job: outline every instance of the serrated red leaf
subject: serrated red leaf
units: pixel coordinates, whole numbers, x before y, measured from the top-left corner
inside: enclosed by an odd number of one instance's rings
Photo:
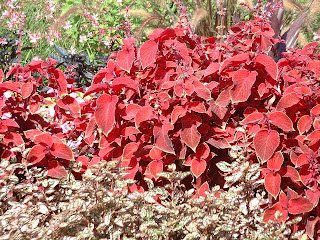
[[[74,156],[72,151],[69,146],[65,145],[67,144],[59,143],[53,143],[53,144],[50,150],[51,154],[55,156],[55,157],[62,158],[67,160],[72,161],[74,160]]]
[[[264,183],[266,190],[276,199],[279,192],[280,191],[281,177],[278,173],[270,173],[266,175]]]
[[[52,77],[56,82],[58,86],[60,91],[63,93],[67,93],[67,83],[64,73],[59,69],[55,68],[51,68],[50,71],[50,72],[52,75]]]
[[[115,113],[116,105],[118,101],[118,97],[116,96],[111,96],[107,94],[102,94],[97,101],[95,113],[95,116],[96,122],[98,126],[106,136],[110,133],[112,129],[115,122]]]
[[[312,124],[312,120],[309,115],[306,115],[302,116],[299,120],[297,124],[297,129],[298,127],[299,134],[302,134],[310,129]]]
[[[270,158],[274,153],[277,147],[279,146],[280,140],[278,132],[273,130],[269,132],[268,130],[260,130],[259,132],[255,134],[254,139],[253,141],[257,156],[260,158],[262,163],[263,163],[269,160]]]
[[[66,170],[63,165],[61,165],[58,161],[52,160],[54,161],[50,161],[48,167],[48,171],[47,176],[54,178],[61,178],[66,177],[68,176],[68,172]]]
[[[142,107],[136,104],[129,104],[126,108],[125,112],[126,114],[127,115],[121,117],[126,120],[130,120],[135,118],[137,113],[141,108]]]
[[[38,144],[41,144],[45,146],[51,147],[53,143],[53,139],[51,135],[48,133],[44,133],[34,136],[33,140],[32,141]]]
[[[238,54],[230,58],[227,58],[221,65],[219,71],[221,74],[227,68],[230,66],[234,66],[234,65],[238,66],[239,64],[244,63],[249,59],[249,55],[246,53],[242,53],[244,54]]]
[[[37,145],[33,147],[29,152],[26,159],[27,159],[27,162],[34,164],[35,164],[41,161],[45,156],[46,155],[45,150],[46,148],[44,146],[40,145]]]
[[[22,83],[21,90],[21,95],[23,99],[25,99],[29,97],[33,91],[33,86],[34,86],[32,82],[28,82],[23,84]]]
[[[212,62],[206,69],[204,73],[204,77],[206,77],[213,74],[217,74],[218,73],[220,68],[220,64],[218,63]]]
[[[227,112],[228,112],[228,108],[226,107],[222,107],[216,104],[214,100],[210,100],[210,103],[209,101],[211,111],[221,120],[225,117]]]
[[[128,143],[124,148],[122,156],[122,160],[125,161],[130,160],[135,152],[138,150],[138,144],[134,142],[130,142],[132,143]]]
[[[141,123],[141,122],[150,120],[151,119],[154,117],[154,113],[153,109],[149,106],[145,106],[138,110],[135,117],[135,122],[136,128],[140,128],[139,127]]]
[[[24,141],[20,134],[15,132],[12,132],[7,134],[2,138],[2,142],[6,145],[7,145],[8,147],[9,143],[13,143],[14,146],[19,146],[25,143],[24,142]]]
[[[175,154],[175,153],[172,142],[171,141],[168,135],[168,133],[169,131],[174,129],[173,125],[170,123],[165,123],[164,125],[160,126],[154,126],[153,133],[154,133],[155,141],[155,146],[159,148],[161,150],[168,153]]]
[[[211,99],[211,91],[203,84],[199,81],[194,81],[193,84],[195,88],[194,90],[200,98],[201,98],[207,101]]]
[[[310,216],[307,221],[306,228],[306,233],[310,239],[314,239],[313,236],[314,238],[316,224],[319,222],[319,216],[315,217],[314,216]],[[320,60],[319,63],[317,64],[320,64]],[[320,73],[320,68],[319,71]]]
[[[229,143],[225,138],[217,139],[212,139],[212,138],[206,141],[206,142],[215,147],[216,148],[221,149],[225,149],[231,147]]]
[[[241,124],[244,125],[255,123],[259,122],[260,120],[264,119],[264,115],[262,113],[258,112],[254,112],[250,114],[245,118],[245,119],[241,121]]]
[[[92,116],[89,121],[89,122],[86,127],[85,134],[85,138],[87,138],[91,136],[92,136],[93,133],[96,128],[97,124],[96,126],[95,118],[96,117]]]
[[[309,63],[307,67],[307,69],[314,72],[315,74],[320,75],[320,62],[319,60],[315,60],[310,62]]]
[[[84,97],[85,97],[93,93],[100,92],[100,91],[107,92],[109,89],[110,88],[109,85],[108,85],[104,83],[100,84],[95,84],[89,87],[84,95]]]
[[[18,92],[20,87],[20,84],[17,82],[8,81],[0,83],[0,93],[1,91],[5,91],[9,90],[14,92]]]
[[[268,169],[269,169],[273,171],[279,171],[283,163],[284,159],[283,154],[279,151],[275,153],[274,154],[268,161],[267,164]]]
[[[292,106],[296,104],[300,101],[300,99],[297,95],[296,93],[290,93],[283,96],[278,103],[276,107],[276,111],[280,111],[280,112],[287,108]]]
[[[17,122],[11,119],[3,119],[5,120],[0,120],[0,126],[3,125],[9,127],[14,127],[18,128],[20,127],[17,123]]]
[[[205,160],[195,159],[193,159],[191,163],[191,171],[195,176],[197,178],[205,171],[207,164]]]
[[[283,177],[287,177],[291,178],[292,181],[295,182],[293,181],[298,181],[300,180],[298,171],[294,168],[290,166],[285,166],[280,169],[279,174]]]
[[[230,91],[228,90],[223,90],[219,95],[216,100],[215,103],[217,105],[221,107],[227,107],[229,104],[231,100],[230,95]]]
[[[77,100],[74,98],[68,95],[66,95],[63,99],[59,99],[57,102],[57,105],[61,108],[65,110],[70,112],[71,116],[73,116],[75,118],[80,117],[80,111],[81,109],[79,104]]]
[[[206,109],[204,103],[199,101],[192,101],[194,102],[190,102],[188,106],[189,109],[195,112],[202,113],[206,113]]]
[[[268,74],[275,80],[277,79],[278,73],[278,67],[276,63],[270,56],[264,54],[260,54],[256,56],[255,60],[256,64],[263,66]]]
[[[320,130],[316,130],[312,132],[304,139],[307,140],[312,140],[310,141],[315,140],[319,140],[320,138]]]
[[[192,118],[188,116],[186,116],[182,118],[182,130],[180,136],[182,142],[183,142],[188,146],[195,152],[196,152],[196,149],[200,141],[201,136],[197,129],[198,126],[196,125],[199,125],[197,121],[199,119]]]
[[[185,116],[186,112],[187,112],[185,108],[186,107],[178,106],[176,107],[175,107],[171,114],[171,123],[173,124],[180,118],[184,116]]]
[[[272,112],[269,117],[269,121],[274,125],[280,128],[285,131],[293,131],[293,125],[291,120],[287,115],[282,112]]]
[[[288,205],[288,210],[290,214],[298,214],[305,213],[310,211],[314,208],[314,204],[310,202],[307,198],[303,197],[298,197],[300,198],[291,199],[289,200]]]
[[[204,159],[208,158],[210,154],[210,150],[209,146],[205,143],[201,143],[200,146],[199,144],[196,150],[196,157],[199,159]]]
[[[122,50],[117,53],[117,62],[119,67],[124,70],[128,72],[130,72],[133,63],[135,58],[135,53],[133,48],[129,48],[128,50]]]
[[[147,171],[150,172],[150,173],[156,180],[160,177],[157,175],[163,171],[163,162],[160,160],[155,160],[151,162],[150,162],[147,167]]]
[[[150,150],[149,154],[150,158],[154,160],[161,160],[163,157],[162,150],[158,149],[160,148],[154,147]]]
[[[134,90],[139,94],[139,90],[137,82],[136,82],[130,78],[126,77],[119,77],[115,79],[114,79],[111,85],[114,89],[120,87],[120,88],[122,87],[126,87],[130,88]]]
[[[230,91],[230,96],[233,103],[242,102],[248,101],[247,100],[251,94],[251,90],[253,85],[256,80],[257,72],[253,71],[249,71],[244,69],[239,69],[241,70],[236,71],[232,78],[234,85],[234,89]]]
[[[143,70],[144,69],[153,63],[156,59],[156,55],[158,48],[158,44],[153,40],[148,40],[150,41],[146,41],[140,48],[139,55],[142,66]]]
[[[284,210],[280,202],[278,202],[271,207],[265,210],[264,215],[263,213],[263,218],[262,222],[266,223],[270,221],[277,222],[285,222],[288,216],[288,214],[287,210]],[[275,216],[275,213],[278,211],[282,213],[282,216],[277,220]]]

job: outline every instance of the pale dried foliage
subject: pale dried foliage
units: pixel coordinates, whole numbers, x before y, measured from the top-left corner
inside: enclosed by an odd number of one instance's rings
[[[179,172],[175,170],[175,165],[170,165],[169,170],[160,176],[168,180],[169,184],[163,188],[155,186],[148,180],[149,190],[142,194],[127,192],[127,186],[133,184],[133,180],[123,179],[124,173],[123,169],[119,169],[117,162],[107,162],[103,161],[94,168],[88,170],[81,181],[72,178],[61,180],[47,179],[45,172],[37,168],[33,168],[26,173],[27,179],[23,182],[13,175],[1,179],[0,202],[1,206],[0,219],[0,239],[57,239],[61,240],[78,239],[185,239],[288,239],[289,230],[283,225],[273,223],[261,224],[262,212],[260,205],[266,202],[265,192],[261,189],[261,182],[257,181],[258,166],[243,166],[243,160],[229,166],[222,164],[218,166],[226,171],[239,166],[242,170],[234,175],[228,174],[230,184],[236,181],[241,182],[233,186],[227,191],[215,187],[208,192],[207,198],[200,197],[193,199],[194,193],[193,189],[187,191],[181,182],[190,172]],[[21,164],[9,164],[3,161],[0,168],[0,176],[6,172],[11,172],[15,169],[25,169]],[[157,194],[161,200],[161,204],[156,203],[154,198]],[[220,198],[214,196],[219,190]],[[42,192],[41,187],[46,187]]]

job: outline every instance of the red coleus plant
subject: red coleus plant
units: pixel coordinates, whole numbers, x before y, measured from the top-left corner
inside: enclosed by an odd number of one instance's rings
[[[303,217],[300,225],[294,226],[293,230],[306,229],[309,237],[319,236],[319,170],[320,116],[319,79],[320,75],[318,43],[311,43],[302,49],[283,54],[283,58],[277,64],[267,53],[277,40],[271,38],[274,34],[267,20],[259,19],[239,23],[232,27],[224,43],[217,43],[214,38],[199,37],[182,27],[155,30],[141,47],[136,47],[134,38],[123,39],[122,49],[112,54],[107,62],[107,66],[97,73],[88,89],[74,88],[72,77],[55,68],[53,60],[33,62],[24,67],[16,66],[9,71],[0,85],[0,137],[1,158],[8,159],[16,158],[19,162],[46,168],[49,176],[58,178],[73,174],[78,178],[92,165],[102,160],[117,160],[122,167],[128,167],[126,177],[138,180],[130,189],[142,191],[146,186],[145,177],[152,179],[156,184],[164,186],[167,181],[158,175],[167,169],[168,164],[176,163],[178,170],[192,170],[194,181],[189,178],[189,188],[193,185],[198,189],[195,196],[205,196],[205,191],[211,186],[223,183],[223,177],[217,171],[216,163],[221,160],[228,161],[228,151],[235,147],[242,147],[246,162],[261,164],[261,177],[269,194],[270,205],[266,209],[263,221],[285,221],[299,215]],[[69,171],[72,165],[82,162],[81,172]],[[277,217],[277,210],[281,216]]]

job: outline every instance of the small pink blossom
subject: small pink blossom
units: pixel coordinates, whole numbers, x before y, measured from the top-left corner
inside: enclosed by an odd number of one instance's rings
[[[7,38],[0,38],[0,45],[4,45],[8,43],[6,39]]]
[[[72,26],[70,22],[71,21],[66,21],[63,27],[65,30],[70,30],[68,29],[72,28]]]
[[[79,39],[79,42],[83,42],[82,43],[87,41],[87,37],[85,35],[81,35]]]

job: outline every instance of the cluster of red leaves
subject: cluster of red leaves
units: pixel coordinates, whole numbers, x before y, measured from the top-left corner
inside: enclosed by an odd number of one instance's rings
[[[67,177],[71,163],[82,162],[81,172],[71,172],[78,178],[92,165],[101,160],[117,160],[122,167],[128,167],[126,178],[136,179],[138,183],[130,187],[130,191],[142,191],[145,186],[144,177],[152,179],[156,184],[162,185],[167,181],[158,176],[169,164],[176,163],[179,170],[191,170],[195,178],[194,185],[197,189],[197,194],[205,196],[204,190],[224,179],[219,174],[215,165],[220,160],[226,161],[228,151],[233,146],[243,147],[247,161],[251,163],[260,162],[265,185],[271,204],[266,209],[263,220],[283,222],[298,215],[303,217],[301,224],[294,227],[294,231],[305,229],[310,237],[318,236],[320,209],[318,204],[320,195],[319,187],[320,104],[319,92],[320,64],[319,43],[313,43],[285,55],[277,64],[267,53],[276,40],[272,39],[274,32],[265,20],[257,20],[239,23],[231,28],[226,41],[222,44],[217,43],[214,38],[201,38],[182,28],[157,29],[141,47],[136,47],[134,38],[123,39],[122,51],[112,53],[105,67],[94,78],[92,84],[87,90],[74,88],[72,77],[55,68],[53,60],[33,62],[24,67],[16,66],[6,74],[6,81],[2,82],[4,74],[0,74],[0,138],[1,159],[15,159],[27,165],[42,166],[48,170],[48,177]],[[47,105],[54,108],[54,116],[43,116],[42,111]],[[43,81],[47,81],[49,90],[42,89]],[[282,214],[280,218],[274,217],[277,210]],[[239,127],[246,131],[238,131]]]

